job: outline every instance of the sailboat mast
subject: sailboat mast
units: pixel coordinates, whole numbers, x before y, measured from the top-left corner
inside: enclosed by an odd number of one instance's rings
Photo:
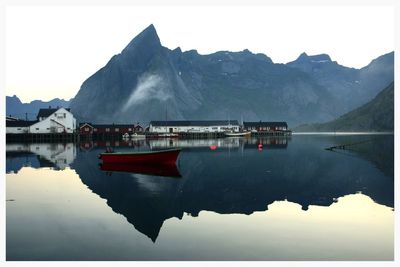
[[[166,104],[166,108],[165,111],[166,109],[165,114],[165,132],[167,133],[168,132],[167,129],[167,106]]]

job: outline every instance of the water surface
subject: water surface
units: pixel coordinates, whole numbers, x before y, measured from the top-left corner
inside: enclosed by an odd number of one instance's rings
[[[394,200],[393,135],[312,136],[283,138],[244,139],[235,138],[196,140],[142,140],[126,142],[89,142],[77,144],[6,144],[6,252],[7,260],[394,260]],[[105,150],[105,146],[114,146],[116,150],[155,150],[170,147],[183,147],[176,168],[179,175],[161,176],[144,173],[106,171],[101,169],[97,155]],[[358,142],[367,141],[348,150],[328,151],[323,148],[337,144]]]

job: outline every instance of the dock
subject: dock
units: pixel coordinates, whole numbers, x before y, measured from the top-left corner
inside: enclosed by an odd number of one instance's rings
[[[351,146],[353,146],[365,143],[370,142],[373,140],[371,139],[367,140],[366,140],[358,142],[343,144],[338,144],[340,145],[331,146],[324,149],[327,150],[333,151],[334,149],[338,149],[345,150],[349,148]]]
[[[33,143],[40,143],[44,142],[55,143],[61,142],[62,143],[70,142],[74,143],[79,141],[79,134],[73,133],[54,133],[38,134],[28,133],[24,133],[22,134],[6,134],[6,142],[8,143],[17,142],[26,143],[24,142]]]

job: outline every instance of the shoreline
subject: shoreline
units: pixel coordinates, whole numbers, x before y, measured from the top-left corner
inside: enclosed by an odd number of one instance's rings
[[[394,135],[394,132],[292,132],[292,135]]]

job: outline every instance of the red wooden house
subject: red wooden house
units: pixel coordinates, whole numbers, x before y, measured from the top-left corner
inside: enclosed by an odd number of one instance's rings
[[[135,131],[135,126],[132,124],[97,124],[85,123],[81,123],[79,127],[79,133],[82,135],[104,134],[116,135],[120,134],[122,135],[126,133],[131,134]]]

